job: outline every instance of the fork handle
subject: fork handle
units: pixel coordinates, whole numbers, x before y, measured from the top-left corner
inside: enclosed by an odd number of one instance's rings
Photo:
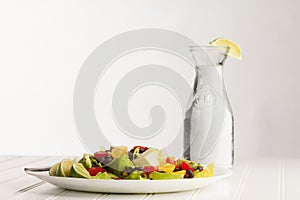
[[[48,171],[52,168],[50,167],[43,167],[39,168],[24,168],[24,171],[28,172],[26,171],[35,172]]]

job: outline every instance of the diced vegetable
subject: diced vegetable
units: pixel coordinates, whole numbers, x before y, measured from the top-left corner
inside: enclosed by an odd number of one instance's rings
[[[93,168],[88,168],[87,171],[89,172],[90,176],[96,176],[99,172],[103,172],[103,171],[102,167],[91,167]]]
[[[185,162],[182,162],[181,167],[182,170],[189,170],[194,171],[194,169],[189,165]]]
[[[158,168],[155,166],[144,166],[144,171],[146,174],[147,175],[148,175],[153,172],[156,171],[158,171]]]

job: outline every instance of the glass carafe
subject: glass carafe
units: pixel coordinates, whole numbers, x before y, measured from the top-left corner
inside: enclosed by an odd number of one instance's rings
[[[193,88],[193,92],[191,96],[191,100],[185,116],[184,125],[184,157],[204,164],[214,163],[218,167],[232,168],[234,157],[234,123],[232,111],[227,95],[224,84],[223,73],[224,63],[227,57],[228,47],[219,47],[209,46],[205,47],[199,46],[194,46],[189,48],[195,64],[195,76]]]

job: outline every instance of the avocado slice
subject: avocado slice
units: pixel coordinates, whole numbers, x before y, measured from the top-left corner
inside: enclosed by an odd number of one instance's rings
[[[129,160],[128,155],[126,155],[116,158],[112,161],[106,165],[105,166],[109,172],[110,172],[118,176],[118,177],[122,177],[122,172],[125,168],[126,166],[128,167],[132,167],[134,166],[130,159]]]
[[[184,174],[174,173],[164,173],[156,172],[152,172],[151,174],[150,172],[149,178],[155,180],[159,180],[174,179],[182,179],[184,178]]]

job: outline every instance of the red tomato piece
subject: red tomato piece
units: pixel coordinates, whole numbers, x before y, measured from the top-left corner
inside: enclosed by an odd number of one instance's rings
[[[166,163],[172,164],[176,164],[176,161],[175,161],[169,157],[166,158]]]
[[[97,159],[102,158],[100,157],[104,157],[108,155],[108,152],[100,151],[98,151],[94,153],[94,157]]]
[[[182,162],[181,167],[182,170],[188,170],[188,169],[194,172],[194,169],[187,164],[186,162]]]
[[[146,175],[149,175],[151,172],[158,171],[158,168],[155,166],[144,166],[144,171]]]
[[[100,167],[93,167],[86,170],[89,172],[90,176],[96,176],[99,172],[103,172],[103,169]]]
[[[149,147],[141,146],[134,146],[133,148],[134,150],[138,148],[143,152],[147,150],[148,148]]]

